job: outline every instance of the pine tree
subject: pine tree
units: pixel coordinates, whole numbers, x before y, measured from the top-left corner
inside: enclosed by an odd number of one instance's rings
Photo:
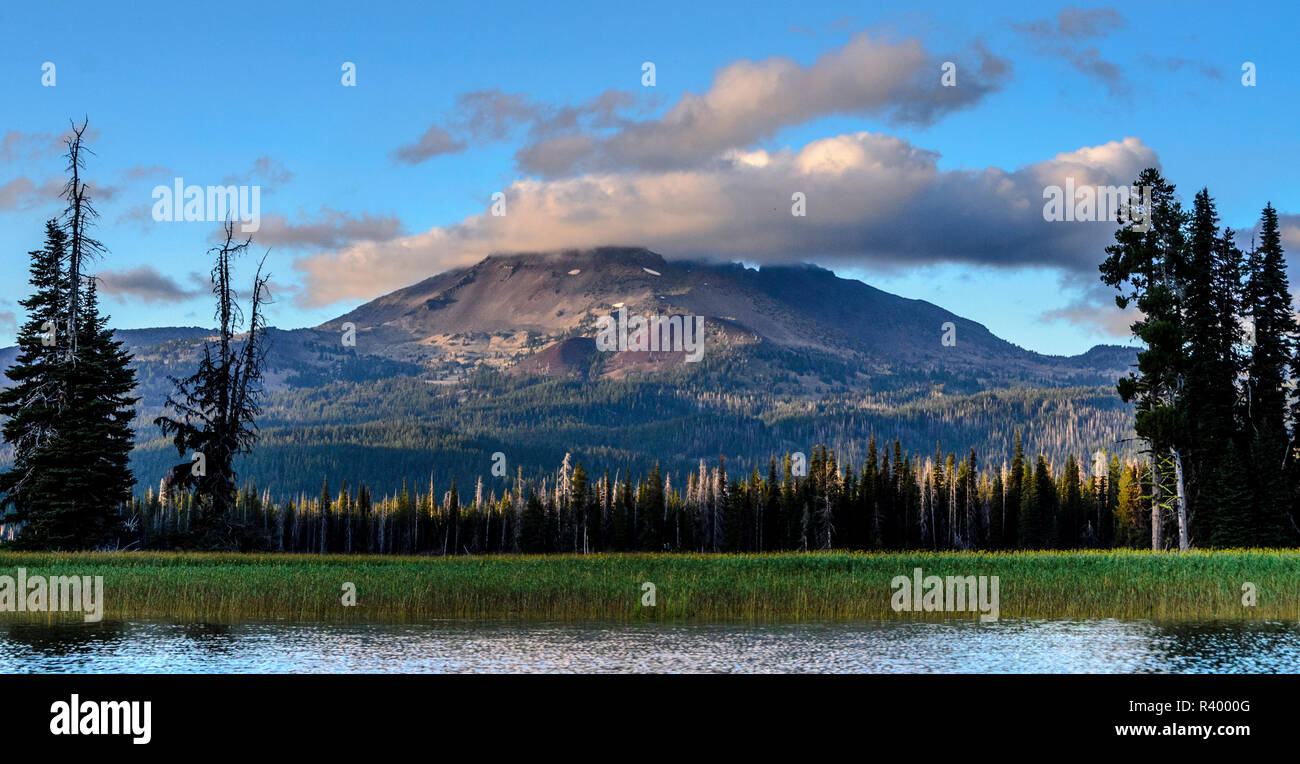
[[[1187,433],[1186,410],[1178,406],[1175,399],[1182,386],[1185,369],[1185,328],[1183,322],[1183,305],[1188,267],[1184,226],[1188,218],[1175,195],[1175,187],[1166,181],[1156,169],[1149,168],[1142,171],[1133,185],[1150,189],[1151,209],[1129,211],[1128,220],[1145,218],[1148,224],[1141,230],[1135,225],[1122,225],[1115,233],[1116,244],[1107,247],[1108,258],[1101,264],[1102,282],[1117,289],[1116,303],[1122,310],[1132,304],[1143,314],[1132,326],[1134,335],[1147,346],[1138,353],[1137,372],[1120,379],[1116,387],[1122,399],[1135,405],[1135,433],[1147,442],[1156,464],[1167,454],[1179,462]],[[1189,546],[1184,493],[1173,498],[1180,521],[1180,548]],[[1154,512],[1163,501],[1161,481],[1155,481]],[[1161,548],[1160,525],[1153,522],[1153,548]]]
[[[1114,545],[1117,534],[1115,527],[1116,517],[1116,507],[1118,503],[1119,491],[1119,485],[1122,478],[1120,464],[1117,455],[1112,455],[1107,470],[1104,496],[1100,498],[1101,508],[1098,537],[1102,546],[1108,547]]]
[[[1005,492],[1003,477],[1006,469],[1004,461],[1002,471],[994,471],[989,491],[989,524],[988,545],[989,549],[1000,549],[1005,548],[1004,533]]]
[[[62,437],[72,448],[75,466],[68,471],[67,489],[77,491],[73,497],[77,508],[74,538],[82,545],[94,545],[110,538],[117,527],[121,507],[130,500],[135,482],[129,463],[134,440],[133,422],[138,398],[133,395],[136,379],[130,356],[108,327],[108,317],[100,314],[95,280],[91,279],[82,293],[79,328],[78,354],[75,364],[65,367],[69,397],[73,404],[64,412]]]
[[[528,497],[521,518],[521,552],[528,554],[539,554],[546,551],[544,508],[534,491],[529,488]]]
[[[1016,548],[1020,546],[1021,510],[1021,498],[1025,475],[1025,464],[1023,452],[1021,432],[1018,428],[1015,432],[1015,444],[1010,473],[1005,489],[1006,515],[1004,519],[1005,536],[1004,545],[1008,548]]]
[[[8,521],[39,524],[66,507],[62,499],[61,476],[52,454],[59,436],[59,425],[65,402],[63,384],[63,349],[65,345],[66,303],[63,297],[65,282],[61,268],[66,252],[66,236],[55,220],[46,224],[45,248],[30,252],[30,282],[35,292],[18,303],[27,310],[28,318],[18,332],[18,354],[15,365],[5,372],[14,385],[0,390],[0,416],[4,417],[3,438],[13,449],[13,467],[0,476],[0,501],[13,512]]]
[[[770,457],[768,475],[764,485],[762,511],[760,522],[761,533],[759,551],[771,551],[783,548],[782,536],[783,532],[783,521],[780,511],[780,490],[777,476],[775,455]]]
[[[22,303],[29,317],[19,334],[20,356],[8,374],[16,385],[0,393],[0,415],[5,416],[4,439],[14,447],[14,468],[0,477],[0,507],[10,507],[23,525],[19,545],[37,548],[74,549],[105,545],[117,534],[121,506],[130,499],[134,480],[128,467],[133,435],[135,373],[130,366],[131,357],[115,339],[99,309],[94,279],[86,275],[83,265],[106,250],[88,234],[97,216],[81,174],[89,151],[82,140],[87,126],[84,122],[67,138],[69,180],[62,193],[68,204],[63,221],[47,223],[45,248],[31,253],[31,281],[36,293]]]
[[[1203,498],[1199,506],[1196,530],[1197,544],[1209,547],[1237,547],[1255,545],[1259,529],[1253,518],[1250,489],[1241,478],[1248,473],[1240,457],[1237,444],[1231,439],[1226,439],[1211,465],[1207,465],[1209,486],[1200,494]]]
[[[1125,467],[1119,477],[1117,500],[1115,512],[1115,545],[1128,548],[1141,548],[1144,544],[1144,540],[1140,534],[1141,530],[1140,502],[1141,490],[1141,482],[1135,468]]]
[[[1032,549],[1043,549],[1051,546],[1053,530],[1053,522],[1056,511],[1056,490],[1048,469],[1045,457],[1040,455],[1032,472],[1026,470],[1021,495],[1021,548]]]
[[[1286,427],[1286,366],[1295,353],[1297,325],[1291,309],[1291,299],[1276,210],[1269,204],[1262,210],[1259,246],[1252,251],[1249,259],[1244,311],[1250,322],[1253,338],[1250,345],[1246,402],[1248,420],[1254,432],[1268,440],[1284,436]],[[1281,464],[1279,453],[1274,464]],[[1300,414],[1300,401],[1296,411]]]
[[[1295,541],[1295,525],[1286,518],[1291,507],[1289,486],[1300,482],[1295,478],[1300,466],[1291,456],[1293,452],[1287,434],[1287,362],[1292,362],[1291,378],[1300,378],[1300,357],[1296,356],[1298,327],[1294,316],[1277,213],[1270,203],[1261,212],[1259,244],[1251,253],[1243,308],[1251,329],[1245,400],[1249,442],[1245,444],[1248,454],[1254,543],[1265,546]],[[1291,414],[1294,434],[1296,423],[1300,423],[1300,399]]]
[[[1187,346],[1183,378],[1177,397],[1180,423],[1185,423],[1186,431],[1175,436],[1186,445],[1184,465],[1189,510],[1196,520],[1193,536],[1221,545],[1230,539],[1248,543],[1249,518],[1228,513],[1249,512],[1245,505],[1228,499],[1245,489],[1245,471],[1223,469],[1224,450],[1237,436],[1237,377],[1241,363],[1237,357],[1240,329],[1237,318],[1240,284],[1241,256],[1230,231],[1219,232],[1216,206],[1205,188],[1196,195],[1189,227],[1189,250],[1183,311]]]
[[[575,466],[571,480],[570,493],[574,515],[578,519],[581,537],[581,542],[579,548],[583,554],[589,553],[593,541],[592,530],[591,503],[589,499],[588,484],[588,477],[580,460]]]
[[[1062,479],[1062,489],[1060,493],[1060,507],[1056,531],[1056,543],[1059,548],[1069,549],[1078,547],[1080,539],[1080,527],[1083,510],[1078,463],[1072,453],[1068,455]]]

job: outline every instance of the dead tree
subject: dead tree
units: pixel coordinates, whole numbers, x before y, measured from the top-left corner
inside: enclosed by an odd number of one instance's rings
[[[250,452],[257,439],[256,417],[261,413],[262,374],[268,348],[263,307],[270,301],[267,289],[269,275],[263,276],[265,254],[258,266],[253,283],[247,327],[232,284],[231,267],[236,258],[246,252],[253,240],[235,241],[233,220],[227,220],[224,227],[224,244],[209,251],[215,256],[211,277],[216,304],[214,316],[218,323],[217,341],[205,343],[198,369],[186,379],[168,377],[176,388],[165,403],[171,413],[154,419],[165,435],[171,435],[179,455],[190,458],[172,469],[172,484],[193,491],[203,516],[205,534],[219,533],[224,522],[227,534],[235,529],[230,514],[236,500],[237,489],[234,462],[237,456]]]

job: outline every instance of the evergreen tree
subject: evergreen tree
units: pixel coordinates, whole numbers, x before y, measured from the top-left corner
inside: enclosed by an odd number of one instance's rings
[[[1276,210],[1269,204],[1262,210],[1259,246],[1252,251],[1248,263],[1248,274],[1243,308],[1252,329],[1248,365],[1248,379],[1246,395],[1247,419],[1254,433],[1274,447],[1285,448],[1286,412],[1286,368],[1295,351],[1297,327],[1291,307],[1291,299]],[[1277,453],[1272,463],[1280,465],[1282,453]]]
[[[1240,457],[1237,444],[1233,439],[1226,439],[1212,463],[1207,466],[1207,487],[1202,490],[1196,526],[1198,544],[1209,547],[1233,547],[1254,545],[1259,529],[1253,518],[1250,489],[1241,478],[1248,473]]]
[[[54,220],[46,224],[46,246],[30,253],[30,282],[34,289],[33,295],[19,301],[29,316],[18,332],[18,354],[15,365],[5,372],[14,384],[0,390],[0,416],[4,417],[3,438],[13,449],[13,467],[0,476],[0,499],[12,513],[7,521],[31,524],[31,531],[23,530],[33,541],[51,533],[41,527],[69,508],[62,494],[62,469],[53,454],[58,448],[60,415],[66,404],[63,375],[66,317],[66,302],[63,297],[64,280],[61,266],[66,253],[66,235]],[[59,529],[53,535],[65,536],[69,530]]]
[[[1058,548],[1069,549],[1079,547],[1080,538],[1080,528],[1083,510],[1078,464],[1073,454],[1069,454],[1067,459],[1061,482],[1062,486],[1060,493],[1060,509],[1057,515],[1056,541]]]
[[[764,485],[763,496],[762,514],[760,520],[761,531],[759,551],[770,551],[783,548],[782,537],[782,529],[783,523],[780,511],[780,490],[777,476],[775,454],[770,458],[767,479]]]
[[[874,433],[869,440],[868,453],[859,488],[862,492],[867,531],[863,547],[877,549],[882,548],[882,528],[879,497],[879,458]]]
[[[1266,546],[1295,541],[1295,524],[1286,517],[1292,510],[1290,485],[1296,485],[1300,466],[1292,456],[1291,440],[1287,435],[1287,362],[1292,361],[1291,379],[1300,378],[1300,357],[1295,357],[1297,350],[1297,328],[1292,305],[1277,213],[1270,203],[1261,212],[1259,244],[1250,255],[1243,311],[1248,318],[1250,330],[1245,399],[1248,442],[1244,444],[1249,457],[1250,500],[1253,543]],[[1291,416],[1293,437],[1300,419],[1300,399]]]
[[[1122,477],[1120,463],[1117,455],[1112,454],[1107,470],[1104,495],[1100,498],[1101,510],[1098,527],[1098,537],[1101,545],[1107,547],[1114,545],[1117,534],[1115,529],[1116,515],[1115,509],[1118,503],[1119,485]]]
[[[591,505],[588,488],[588,477],[580,460],[575,466],[571,480],[570,492],[574,515],[578,520],[581,535],[580,550],[585,554],[589,551],[593,542],[592,531]]]
[[[133,422],[138,398],[133,395],[136,379],[130,356],[108,327],[108,317],[100,314],[95,280],[91,279],[82,293],[77,360],[65,369],[70,405],[63,416],[62,438],[72,449],[67,489],[76,492],[72,497],[77,508],[74,540],[81,545],[95,545],[114,534],[122,506],[130,499],[135,482],[129,463],[134,440]]]
[[[6,417],[2,436],[14,449],[13,468],[0,477],[0,508],[12,508],[15,520],[23,523],[19,545],[35,548],[74,549],[107,545],[117,532],[120,510],[130,497],[134,482],[128,462],[133,440],[135,374],[130,365],[131,358],[107,326],[107,318],[100,315],[94,279],[86,275],[83,265],[106,250],[88,234],[97,217],[86,182],[80,177],[90,150],[82,141],[87,125],[74,126],[67,143],[69,179],[62,193],[68,205],[62,222],[47,222],[45,248],[31,253],[30,280],[36,292],[20,303],[29,314],[18,336],[20,353],[15,366],[6,372],[15,385],[0,392],[0,415]]]
[[[1115,512],[1115,533],[1114,544],[1121,547],[1132,548],[1141,548],[1145,541],[1140,534],[1141,530],[1140,503],[1141,483],[1135,468],[1124,468],[1120,476],[1117,491],[1117,502]]]
[[[1187,346],[1183,378],[1177,397],[1181,423],[1185,423],[1186,431],[1175,436],[1186,445],[1184,465],[1188,507],[1196,519],[1195,536],[1203,540],[1214,538],[1219,545],[1231,539],[1248,544],[1248,518],[1227,514],[1248,511],[1247,507],[1227,498],[1244,490],[1246,474],[1240,470],[1223,470],[1223,451],[1236,437],[1237,388],[1236,381],[1240,365],[1237,355],[1240,329],[1237,319],[1241,256],[1229,230],[1220,235],[1216,207],[1206,188],[1197,193],[1189,226],[1185,297],[1182,305]],[[1236,529],[1229,532],[1218,525]]]
[[[458,492],[455,478],[453,475],[446,500],[445,514],[447,518],[447,535],[444,542],[445,553],[459,554],[461,550],[460,535],[461,517]],[[548,540],[550,528],[546,528]]]
[[[725,544],[726,524],[728,518],[730,501],[728,481],[725,464],[725,456],[720,456],[716,479],[714,483],[713,506],[713,524],[711,532],[713,543],[713,552],[722,551]]]
[[[1133,185],[1150,189],[1151,209],[1131,209],[1138,203],[1131,201],[1128,220],[1146,219],[1146,226],[1122,225],[1115,233],[1116,243],[1106,248],[1109,257],[1101,264],[1102,282],[1117,289],[1116,303],[1122,310],[1132,304],[1142,313],[1132,326],[1134,335],[1146,345],[1138,354],[1137,372],[1120,379],[1116,387],[1123,401],[1135,404],[1135,433],[1147,443],[1156,462],[1167,454],[1180,461],[1187,429],[1186,412],[1175,402],[1185,371],[1183,304],[1188,267],[1185,231],[1186,215],[1175,195],[1175,187],[1166,181],[1155,168],[1142,170]],[[1180,522],[1180,547],[1188,546],[1185,495],[1174,496]],[[1164,502],[1162,481],[1155,481],[1154,505]],[[1160,524],[1154,522],[1152,545],[1161,548]]]
[[[521,526],[520,544],[522,552],[528,554],[538,554],[546,552],[545,525],[544,507],[534,491],[530,488],[528,492],[528,497],[520,520]]]
[[[1004,519],[1005,534],[1004,543],[1007,548],[1017,548],[1020,543],[1021,511],[1021,499],[1025,476],[1025,466],[1021,432],[1018,428],[1015,432],[1015,444],[1009,477],[1005,489],[1006,515]]]
[[[1004,549],[1004,529],[1005,491],[1001,472],[994,471],[990,488],[989,501],[990,514],[989,518],[988,545],[990,549]]]
[[[1051,546],[1053,530],[1053,521],[1056,511],[1056,491],[1047,466],[1046,459],[1040,455],[1032,472],[1026,470],[1021,495],[1021,548],[1030,549],[1043,549]]]

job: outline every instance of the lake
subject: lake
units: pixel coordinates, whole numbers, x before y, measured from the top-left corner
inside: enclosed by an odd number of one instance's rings
[[[1300,671],[1300,625],[1289,622],[1213,622],[1168,624],[1145,621],[1093,620],[1082,621],[1006,620],[987,625],[965,620],[941,622],[871,622],[771,625],[735,624],[611,624],[431,622],[417,625],[260,623],[231,625],[140,622],[46,624],[14,622],[0,624],[0,672],[131,673],[662,673],[1295,673]]]

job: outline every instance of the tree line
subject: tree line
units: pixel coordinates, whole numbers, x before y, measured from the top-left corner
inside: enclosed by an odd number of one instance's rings
[[[907,454],[897,440],[881,449],[871,438],[863,465],[842,464],[835,452],[821,445],[811,453],[770,457],[767,469],[732,478],[722,456],[675,480],[656,467],[636,477],[620,470],[594,475],[567,456],[556,470],[538,479],[525,479],[520,468],[512,478],[477,479],[471,496],[463,498],[454,478],[440,491],[431,477],[427,486],[375,497],[366,485],[331,490],[327,479],[318,495],[278,501],[250,484],[238,493],[231,515],[240,550],[312,553],[434,554],[652,552],[758,552],[792,550],[950,550],[1140,548],[1146,545],[1151,519],[1149,465],[1097,453],[1091,466],[1071,455],[1062,465],[1025,455],[1018,445],[1012,459],[995,467],[981,465],[973,452],[965,456]],[[124,508],[140,547],[169,549],[189,546],[197,512],[192,495],[164,484]],[[1168,523],[1173,519],[1156,512],[1157,521]]]

